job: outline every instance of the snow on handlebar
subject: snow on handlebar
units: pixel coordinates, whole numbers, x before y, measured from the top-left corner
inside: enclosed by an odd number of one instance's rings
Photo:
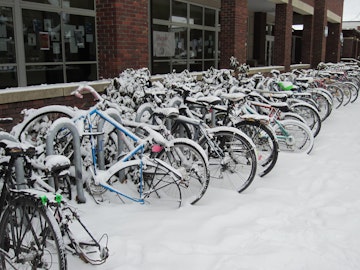
[[[83,98],[83,93],[87,92],[91,93],[96,101],[101,101],[103,99],[97,91],[92,87],[88,85],[80,85],[77,89],[72,92],[71,94],[74,95],[79,98]]]

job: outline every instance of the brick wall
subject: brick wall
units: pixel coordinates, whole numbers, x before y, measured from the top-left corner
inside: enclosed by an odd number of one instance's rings
[[[340,61],[340,51],[341,45],[340,47],[340,42],[341,24],[339,23],[328,23],[328,35],[326,43],[326,59],[325,57],[326,62],[336,62]]]
[[[312,61],[312,52],[313,32],[313,16],[311,15],[304,15],[303,17],[303,21],[304,27],[302,35],[302,63],[311,63]]]
[[[315,0],[314,15],[314,19],[313,34],[314,32],[313,41],[313,48],[312,67],[317,67],[318,64],[325,61],[326,43],[326,39],[324,35],[324,31],[325,27],[327,24],[327,9],[326,0],[317,0],[316,2]]]
[[[149,23],[148,19],[149,15],[147,0],[96,0],[97,17],[98,50],[99,68],[99,78],[110,78],[117,77],[123,71],[128,68],[136,68],[148,67],[149,63]]]
[[[333,12],[337,15],[342,17],[343,11],[343,0],[327,0],[327,8],[331,11]]]
[[[220,59],[219,68],[230,68],[230,57],[233,56],[237,58],[240,63],[246,63],[246,58],[247,22],[248,13],[247,6],[247,0],[222,0],[221,3],[220,21],[221,25],[221,32],[219,38]]]

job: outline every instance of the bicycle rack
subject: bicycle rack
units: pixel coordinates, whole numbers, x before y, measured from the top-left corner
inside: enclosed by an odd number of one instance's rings
[[[81,149],[80,138],[79,133],[75,125],[72,120],[68,118],[63,117],[54,121],[52,125],[46,138],[46,156],[50,155],[54,153],[54,145],[55,137],[60,130],[65,128],[69,130],[73,137],[74,160],[73,161],[75,169],[75,175],[77,191],[77,201],[80,203],[85,203],[86,199],[84,195],[82,175],[82,168]],[[50,185],[54,186],[54,183],[49,182]]]
[[[19,189],[26,188],[25,179],[24,164],[22,156],[21,158],[17,158],[17,159],[15,162],[15,167],[16,181]],[[10,134],[6,132],[1,131],[0,134],[0,140],[4,140],[3,139],[15,142],[19,142],[17,139]]]
[[[97,146],[98,144],[97,151],[97,157],[98,165],[101,170],[105,169],[105,165],[104,146],[104,136],[105,135],[101,134],[97,136]],[[118,122],[121,123],[121,118],[117,110],[113,109],[109,109],[105,111],[107,112],[106,113],[113,118]],[[122,153],[123,147],[121,136],[121,131],[117,130],[117,134],[118,156]],[[104,119],[100,119],[98,123],[98,130],[102,130],[104,125],[105,121]]]

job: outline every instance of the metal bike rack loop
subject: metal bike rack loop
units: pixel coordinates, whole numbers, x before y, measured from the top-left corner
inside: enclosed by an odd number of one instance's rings
[[[15,172],[18,189],[21,189],[26,188],[25,178],[24,167],[23,157],[20,157],[16,159],[15,164]],[[19,142],[17,139],[10,134],[6,132],[0,131],[0,140],[7,140],[15,142]]]
[[[105,165],[104,146],[104,134],[101,134],[97,136],[97,146],[98,144],[97,151],[97,156],[98,160],[97,161],[98,165],[101,170],[105,169]],[[114,109],[110,109],[106,110],[107,114],[119,123],[121,123],[121,119],[120,115],[118,111]],[[122,153],[123,147],[122,135],[121,131],[117,130],[116,129],[117,135],[118,156]],[[98,130],[102,130],[104,126],[105,122],[105,120],[104,119],[100,119],[98,123]]]
[[[82,168],[81,149],[80,138],[79,133],[75,125],[70,118],[63,117],[54,121],[50,129],[46,138],[46,156],[54,154],[54,145],[55,137],[60,130],[65,128],[69,130],[72,134],[73,138],[74,160],[73,161],[75,169],[75,175],[77,191],[77,201],[80,203],[85,203],[86,199],[84,195],[82,175]]]

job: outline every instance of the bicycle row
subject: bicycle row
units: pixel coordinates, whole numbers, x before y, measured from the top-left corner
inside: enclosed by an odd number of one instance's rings
[[[353,65],[337,64],[323,64],[316,70],[304,70],[281,74],[273,70],[270,77],[263,74],[248,75],[248,66],[236,64],[236,59],[230,59],[236,71],[211,69],[203,73],[201,81],[187,71],[177,74],[167,74],[159,81],[152,81],[148,69],[127,70],[114,79],[101,95],[88,85],[81,85],[72,93],[80,99],[85,91],[94,95],[95,105],[87,110],[58,105],[28,110],[22,122],[14,126],[10,134],[2,134],[1,144],[3,192],[1,202],[2,217],[0,231],[9,236],[0,241],[0,257],[2,265],[38,263],[39,267],[50,264],[45,255],[48,243],[41,248],[34,245],[50,227],[52,232],[43,243],[51,242],[58,254],[56,265],[66,265],[65,248],[94,264],[103,263],[108,256],[107,243],[106,235],[96,240],[81,221],[70,201],[85,203],[85,198],[81,192],[83,187],[97,203],[112,201],[130,201],[142,204],[156,204],[177,207],[184,203],[195,204],[204,196],[209,185],[231,189],[241,193],[249,187],[257,175],[263,177],[275,168],[279,152],[310,153],[323,123],[336,108],[355,102],[359,88],[357,67]],[[26,227],[36,214],[30,219],[19,218],[8,213],[31,213],[46,212],[48,226],[42,226],[27,244],[27,252],[34,255],[26,257],[11,233],[16,227]],[[68,225],[74,220],[79,222],[90,237],[90,242],[85,243],[76,239]],[[18,223],[10,223],[10,219],[22,221]],[[11,154],[16,148],[18,155]],[[28,209],[30,202],[34,211]],[[347,87],[349,81],[353,88]],[[77,194],[73,197],[75,186]],[[25,166],[25,173],[20,170]]]

